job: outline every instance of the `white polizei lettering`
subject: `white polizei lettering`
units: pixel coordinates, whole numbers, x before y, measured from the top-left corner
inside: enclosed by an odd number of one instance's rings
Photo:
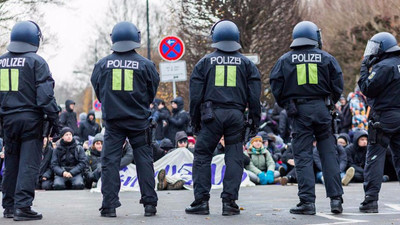
[[[25,63],[25,58],[5,58],[0,60],[0,66],[4,68],[11,67],[23,67]]]
[[[123,60],[125,61],[119,60],[108,60],[107,63],[107,68],[111,68],[109,67],[116,68],[121,68],[138,69],[139,67],[139,62],[130,60]]]
[[[292,54],[292,62],[295,63],[299,63],[297,62],[304,63],[312,62],[316,63],[321,62],[322,58],[321,54],[316,54],[310,53],[308,54]]]
[[[241,63],[241,59],[240,57],[228,56],[219,56],[215,57],[211,57],[210,62],[211,60],[211,64],[216,64],[233,65],[240,65]]]
[[[398,70],[400,74],[400,65],[396,65],[398,66]]]

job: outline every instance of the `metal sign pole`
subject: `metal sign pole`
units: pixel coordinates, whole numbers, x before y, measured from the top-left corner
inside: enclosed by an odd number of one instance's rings
[[[174,79],[172,83],[173,83],[173,97],[175,100],[176,96],[176,83]]]

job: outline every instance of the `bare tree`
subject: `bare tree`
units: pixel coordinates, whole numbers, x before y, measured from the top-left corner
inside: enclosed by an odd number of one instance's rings
[[[327,0],[321,0],[319,1],[303,1],[302,6],[306,12],[305,18],[316,22],[319,27],[322,28],[323,40],[323,45],[326,50],[336,57],[342,68],[344,74],[345,84],[345,92],[348,93],[353,90],[356,84],[356,77],[358,76],[365,46],[367,42],[374,34],[384,31],[390,32],[396,36],[400,35],[400,19],[398,15],[400,8],[400,2],[395,0],[365,0],[361,1],[353,0],[337,0],[333,1]]]
[[[237,24],[241,33],[240,37],[243,53],[256,53],[260,55],[260,63],[259,68],[262,76],[262,80],[264,87],[268,87],[269,73],[277,59],[285,52],[289,50],[292,30],[295,24],[301,20],[301,15],[299,6],[300,2],[292,0],[210,0],[203,1],[192,0],[181,0],[178,4],[173,1],[170,2],[171,10],[180,17],[176,25],[179,35],[183,38],[186,45],[186,52],[184,58],[187,62],[188,68],[190,72],[197,61],[205,54],[212,51],[210,47],[210,29],[215,22],[221,19],[227,19],[231,20]],[[188,82],[177,85],[180,95],[188,96]]]

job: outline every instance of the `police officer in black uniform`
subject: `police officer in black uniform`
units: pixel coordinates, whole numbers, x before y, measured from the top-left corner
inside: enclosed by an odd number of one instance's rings
[[[313,168],[313,135],[315,135],[322,165],[327,196],[331,198],[331,212],[336,213],[342,213],[342,189],[340,175],[340,170],[335,148],[335,140],[333,136],[331,127],[332,117],[328,108],[338,101],[343,89],[343,78],[341,69],[335,58],[321,49],[322,45],[321,32],[313,22],[304,21],[297,24],[293,30],[293,41],[290,46],[293,50],[285,54],[277,61],[270,74],[270,83],[275,99],[280,106],[286,109],[288,116],[293,117],[293,147],[298,183],[300,203],[289,211],[294,214],[315,214],[315,178]]]
[[[368,102],[372,107],[369,125],[369,131],[367,153],[364,174],[364,183],[365,199],[361,204],[359,208],[361,212],[370,213],[378,213],[378,207],[377,203],[384,170],[385,158],[387,148],[389,145],[394,158],[400,158],[400,59],[400,49],[395,38],[392,34],[386,32],[382,32],[373,36],[369,41],[366,47],[360,73],[361,75],[358,84],[363,94],[368,97]],[[399,177],[400,162],[398,160],[393,160]]]
[[[212,47],[218,49],[212,53],[205,56],[196,64],[190,79],[190,114],[192,121],[192,125],[197,130],[201,127],[194,151],[193,174],[195,201],[185,211],[189,214],[209,214],[209,207],[208,202],[210,197],[211,179],[211,163],[214,151],[222,135],[224,135],[226,147],[225,161],[226,167],[221,197],[223,202],[223,210],[222,215],[235,215],[241,213],[236,202],[243,172],[242,134],[244,129],[244,112],[247,105],[249,106],[249,118],[253,120],[252,127],[253,133],[257,131],[259,125],[261,109],[259,99],[261,92],[260,74],[255,65],[238,51],[241,47],[239,43],[239,30],[233,22],[227,20],[223,20],[216,23],[211,30],[212,42]]]
[[[127,136],[132,146],[138,175],[141,195],[140,203],[145,206],[145,216],[152,216],[156,214],[156,207],[158,199],[155,190],[155,184],[152,151],[150,146],[151,138],[149,128],[149,118],[151,114],[149,107],[153,101],[159,84],[159,76],[154,63],[138,54],[135,49],[140,47],[140,32],[135,25],[129,22],[120,22],[114,26],[111,36],[113,53],[103,58],[96,64],[91,78],[91,82],[98,98],[102,105],[102,114],[106,129],[102,154],[102,175],[101,173],[103,201],[101,208],[101,216],[108,217],[116,217],[116,208],[121,205],[118,195],[121,183],[119,173],[123,145]]]
[[[34,197],[35,186],[38,176],[41,158],[43,141],[43,127],[45,114],[54,126],[54,131],[58,131],[58,108],[53,94],[54,83],[48,66],[45,60],[36,54],[39,46],[42,34],[38,25],[31,21],[24,21],[14,25],[11,32],[11,41],[7,48],[8,52],[0,57],[0,112],[4,134],[5,148],[5,171],[3,183],[3,196],[2,205],[5,210],[3,214],[5,218],[13,218],[17,221],[26,220],[38,220],[42,219],[42,214],[35,212],[31,208]]]

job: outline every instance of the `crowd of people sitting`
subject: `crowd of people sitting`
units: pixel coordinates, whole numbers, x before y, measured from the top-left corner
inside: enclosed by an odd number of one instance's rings
[[[101,154],[104,140],[102,128],[96,121],[96,117],[94,111],[79,116],[79,123],[74,111],[75,101],[66,100],[66,110],[60,114],[60,122],[63,127],[58,140],[45,137],[43,143],[43,155],[37,184],[37,188],[47,190],[82,189],[95,187],[101,176]],[[260,185],[297,183],[295,165],[291,143],[291,132],[290,119],[285,111],[276,104],[271,107],[264,106],[262,110],[261,123],[258,135],[243,142],[244,164],[250,179],[254,183]],[[357,89],[346,98],[342,97],[336,106],[339,113],[338,127],[335,135],[337,142],[336,149],[341,172],[342,184],[347,185],[351,182],[363,182],[363,171],[366,160],[366,153],[368,142],[368,130],[367,118],[368,114],[365,99]],[[184,110],[184,102],[182,97],[178,97],[171,101],[172,114],[162,99],[156,99],[150,106],[152,113],[151,119],[157,123],[152,144],[154,162],[166,156],[173,151],[181,151],[185,149],[193,153],[197,139],[191,130],[189,113]],[[178,178],[167,176],[165,169],[157,170],[158,190],[174,190],[183,189],[184,181]],[[315,139],[313,145],[313,151],[315,178],[317,183],[324,183],[321,161]],[[135,163],[132,147],[127,138],[122,151],[121,170],[131,163]],[[387,159],[385,165],[385,172],[382,181],[398,180],[391,159],[390,151],[387,151]],[[224,136],[214,151],[214,155],[225,154]],[[0,165],[3,165],[4,157],[4,146],[0,155]],[[2,139],[0,145],[3,146]]]

